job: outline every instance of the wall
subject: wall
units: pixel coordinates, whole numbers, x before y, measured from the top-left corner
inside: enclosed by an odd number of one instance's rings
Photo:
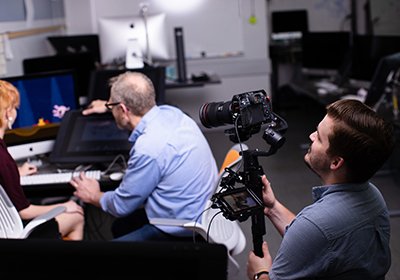
[[[22,67],[22,62],[24,58],[43,56],[53,52],[46,40],[47,35],[48,36],[62,33],[62,28],[65,24],[64,17],[64,5],[63,0],[15,0],[11,1],[5,0],[0,0],[0,5],[1,9],[0,16],[0,76],[14,76],[23,74]],[[9,45],[8,59],[1,55],[5,50],[5,45]],[[9,34],[9,36],[2,36],[5,34]]]
[[[167,102],[178,106],[198,121],[198,111],[202,103],[216,101],[229,101],[234,94],[255,89],[264,89],[269,93],[269,66],[268,45],[265,0],[255,0],[253,8],[252,1],[212,0],[196,1],[200,3],[191,14],[184,14],[169,11],[155,0],[149,2],[149,13],[166,12],[168,21],[170,49],[173,55],[175,51],[173,32],[173,26],[182,26],[184,30],[185,52],[187,56],[187,74],[198,74],[203,71],[220,75],[222,83],[198,88],[187,88],[168,90],[166,98]],[[143,1],[131,0],[85,0],[85,5],[82,6],[81,1],[71,0],[65,0],[67,33],[72,34],[87,33],[90,26],[92,32],[97,33],[97,19],[104,16],[129,15],[139,15],[139,4]],[[257,20],[256,24],[249,24],[249,18],[253,11]],[[229,56],[226,52],[241,52],[241,55]],[[204,58],[200,58],[200,51],[205,51],[208,55]],[[79,14],[74,13],[79,8]],[[168,1],[171,5],[175,1]],[[83,18],[82,14],[88,15]],[[172,66],[175,61],[171,61]]]

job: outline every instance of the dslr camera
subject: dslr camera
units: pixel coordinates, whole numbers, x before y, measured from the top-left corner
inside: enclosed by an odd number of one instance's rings
[[[259,132],[263,124],[269,124],[270,129],[277,126],[279,119],[272,111],[272,104],[265,91],[266,90],[260,90],[252,91],[239,94],[233,96],[231,101],[223,102],[216,102],[206,103],[202,105],[199,111],[199,117],[202,125],[208,128],[216,127],[229,124],[234,124],[234,128],[225,130],[225,133],[229,135],[231,141],[237,143],[248,140],[252,135]],[[279,136],[267,129],[263,138]],[[274,141],[282,141],[280,137]]]
[[[285,139],[280,133],[286,131],[287,127],[286,121],[272,111],[272,103],[263,89],[241,93],[233,96],[231,101],[223,102],[215,102],[203,104],[199,111],[200,120],[203,125],[208,128],[216,127],[224,125],[233,124],[233,128],[229,128],[225,130],[225,134],[229,135],[230,140],[235,143],[239,143],[248,140],[253,134],[258,133],[263,125],[267,126],[263,134],[263,138],[270,146],[269,152],[265,152],[257,150],[251,151],[242,151],[242,155],[244,164],[244,171],[242,172],[225,169],[228,175],[223,178],[220,183],[221,191],[213,195],[211,199],[213,203],[213,208],[219,208],[227,219],[243,221],[261,211],[264,207],[261,198],[261,184],[260,177],[263,173],[262,169],[258,162],[257,157],[262,156],[268,156],[275,153],[284,143]],[[238,188],[234,187],[237,182],[245,186]]]

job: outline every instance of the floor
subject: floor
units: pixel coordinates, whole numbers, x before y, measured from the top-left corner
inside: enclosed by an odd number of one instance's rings
[[[309,102],[293,108],[282,109],[279,113],[288,123],[289,127],[285,134],[286,142],[275,154],[268,157],[259,159],[260,164],[271,182],[276,196],[280,201],[295,213],[299,211],[305,206],[312,203],[311,194],[311,187],[320,183],[318,177],[307,168],[302,159],[308,145],[308,135],[313,131],[325,112],[315,104]],[[400,181],[390,167],[396,165],[390,161],[372,180],[381,190],[392,213],[398,215],[391,218],[392,231],[391,236],[392,265],[385,280],[395,280],[400,279]],[[204,130],[217,161],[220,165],[227,150],[233,143],[224,134],[222,129],[212,131]],[[229,280],[239,280],[246,279],[246,265],[248,252],[253,249],[251,227],[251,220],[249,219],[240,224],[247,238],[247,244],[245,250],[235,258],[241,266],[241,272]],[[282,239],[270,222],[266,219],[266,233],[263,239],[268,242],[272,255],[275,255]],[[252,149],[268,150],[269,146],[263,139],[260,134],[254,134],[246,144]]]
[[[312,202],[311,195],[311,187],[320,184],[319,179],[304,164],[303,157],[308,145],[308,135],[313,131],[324,114],[323,108],[311,102],[305,102],[299,105],[282,109],[277,113],[288,122],[288,130],[284,135],[286,142],[274,155],[259,158],[259,162],[272,184],[276,197],[284,204],[295,213]],[[392,171],[394,165],[396,170],[400,169],[391,159],[387,165],[371,180],[381,189],[390,210],[397,211],[397,216],[391,218],[392,231],[391,238],[392,264],[385,280],[400,280],[400,218],[399,214],[400,206],[400,180],[396,173]],[[221,165],[227,151],[234,144],[224,132],[222,127],[213,129],[202,129],[213,151],[218,164]],[[92,210],[92,215],[88,215],[87,225],[92,229],[86,233],[86,239],[102,239],[107,240],[111,238],[108,226],[111,218]],[[245,250],[235,257],[241,267],[240,272],[228,280],[246,280],[246,264],[249,251],[253,249],[251,227],[251,218],[239,224],[248,239]],[[266,233],[263,239],[268,242],[272,257],[276,254],[281,242],[281,238],[269,221],[265,219],[266,225]],[[250,149],[268,150],[269,146],[260,133],[253,135],[246,143]],[[397,150],[393,158],[399,158]],[[90,205],[86,210],[90,212]]]

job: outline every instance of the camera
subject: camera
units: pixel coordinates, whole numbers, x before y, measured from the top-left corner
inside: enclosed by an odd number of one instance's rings
[[[261,177],[264,173],[258,161],[258,157],[262,156],[265,157],[276,153],[279,148],[284,144],[285,139],[280,133],[285,133],[288,126],[286,121],[278,115],[272,112],[272,103],[263,89],[234,95],[231,101],[223,102],[213,102],[204,104],[200,107],[199,116],[201,123],[207,128],[216,127],[229,124],[233,124],[233,128],[226,129],[224,134],[228,135],[231,141],[237,143],[248,140],[252,135],[259,132],[262,125],[266,126],[262,137],[270,146],[268,151],[242,149],[242,144],[240,154],[241,158],[236,172],[230,167],[226,167],[224,177],[223,174],[219,184],[220,190],[211,197],[212,208],[219,208],[226,218],[233,221],[236,220],[243,221],[250,217],[252,220],[252,230],[254,249],[256,255],[262,258],[263,254],[262,248],[263,236],[266,232],[263,212],[264,206],[262,200],[262,185]],[[235,183],[243,184],[244,187],[236,188]],[[243,167],[243,171],[239,170]]]
[[[249,188],[243,187],[230,190],[215,194],[212,198],[213,203],[212,208],[219,208],[222,212],[225,218],[232,220],[244,221],[255,212],[259,210],[264,208],[263,204],[257,196]]]
[[[270,124],[271,126],[275,126],[278,119],[276,115],[272,111],[272,107],[271,102],[265,91],[266,90],[260,90],[252,91],[239,94],[233,96],[231,101],[223,102],[216,102],[206,103],[202,105],[199,111],[199,117],[201,122],[204,127],[209,128],[216,127],[228,124],[234,124],[236,128],[224,131],[229,135],[231,140],[236,143],[247,140],[249,139],[251,135],[259,132],[262,124]]]

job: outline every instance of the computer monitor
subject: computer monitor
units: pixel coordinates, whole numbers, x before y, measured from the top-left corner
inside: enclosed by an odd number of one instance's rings
[[[99,39],[97,34],[85,34],[81,35],[77,35],[57,36],[50,36],[46,38],[50,43],[58,55],[75,54],[83,53],[87,53],[93,56],[95,62],[100,63],[101,61],[100,54]]]
[[[307,32],[303,34],[302,41],[302,64],[303,72],[308,73],[324,74],[330,76],[337,74],[338,71],[346,61],[351,50],[350,48],[351,44],[351,34],[348,32]]]
[[[126,69],[104,69],[100,70],[92,71],[89,87],[89,91],[88,98],[89,102],[96,99],[108,100],[110,95],[110,89],[109,82],[110,78],[114,77],[127,71]],[[130,71],[140,72],[148,76],[153,83],[156,93],[156,101],[158,105],[164,104],[165,98],[165,67],[160,66],[156,67],[147,67],[135,69],[130,69]]]
[[[144,62],[147,62],[147,49],[146,30],[143,16],[137,15],[131,15],[133,16],[113,17],[103,17],[99,19],[98,24],[99,35],[102,64],[119,64],[125,60],[128,42],[130,40],[136,39],[139,45],[144,58]],[[170,51],[168,45],[168,32],[166,22],[166,14],[162,13],[150,14],[147,17],[147,29],[148,33],[149,49],[152,59],[157,60],[166,60],[170,59]]]
[[[279,37],[278,34],[289,34],[286,38],[290,39],[290,34],[297,38],[301,38],[303,33],[308,32],[308,17],[307,10],[286,10],[284,11],[273,11],[271,14],[271,22],[272,30],[271,28],[272,37]]]
[[[87,97],[88,85],[91,72],[96,69],[96,64],[92,55],[87,53],[80,53],[76,54],[71,54],[61,55],[47,56],[24,59],[23,62],[23,68],[24,74],[29,74],[47,72],[65,70],[70,70],[75,71],[76,75],[76,85],[77,95],[81,97]]]
[[[95,114],[84,116],[80,110],[71,110],[65,116],[60,126],[54,146],[49,158],[50,163],[62,165],[99,164],[106,164],[112,162],[117,156],[121,155],[127,160],[131,146],[131,144],[128,140],[131,131],[122,130],[118,128],[111,113]]]
[[[50,152],[58,131],[59,126],[66,112],[77,109],[78,105],[75,87],[75,82],[74,73],[70,71],[53,72],[1,78],[11,83],[17,88],[20,94],[20,106],[17,117],[13,126],[13,129],[6,131],[4,139],[13,158],[17,160]]]
[[[380,60],[384,57],[395,53],[400,52],[400,36],[372,35],[355,35],[353,39],[352,64],[350,72],[350,79],[362,81],[367,81],[371,82],[376,69]]]

